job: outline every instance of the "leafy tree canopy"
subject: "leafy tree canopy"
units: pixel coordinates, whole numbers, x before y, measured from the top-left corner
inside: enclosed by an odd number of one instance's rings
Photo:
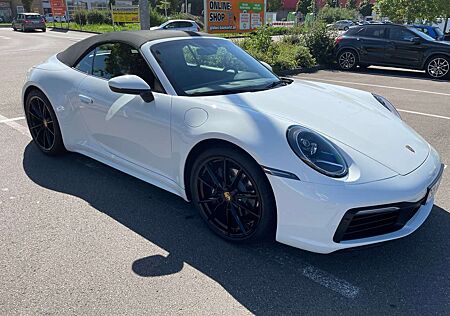
[[[450,7],[449,0],[413,0],[415,1],[407,0],[379,0],[376,5],[376,9],[379,15],[389,17],[390,20],[401,23],[404,22],[413,22],[416,20],[424,20],[433,21],[440,17],[446,17],[450,16]]]

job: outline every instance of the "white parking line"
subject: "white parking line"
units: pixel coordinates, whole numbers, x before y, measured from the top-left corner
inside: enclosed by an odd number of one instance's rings
[[[25,119],[25,117],[18,117],[14,118],[4,119],[0,120],[0,123],[4,123],[9,122],[21,120]]]
[[[302,274],[306,277],[319,284],[344,296],[348,298],[354,299],[358,295],[360,291],[358,287],[354,286],[346,281],[341,279],[339,279],[332,275],[313,266],[308,266],[303,269]]]
[[[336,80],[317,78],[297,77],[300,79],[314,81],[320,81],[338,83],[348,84],[355,85],[366,86],[382,88],[398,90],[423,93],[445,96],[450,96],[450,94],[448,93],[435,92],[431,91],[413,89],[397,87],[380,85],[370,84],[355,82]]]
[[[403,112],[413,114],[426,116],[430,117],[443,119],[450,120],[450,117],[443,116],[439,115],[432,114],[420,112],[406,110],[400,109],[396,109],[400,112]]]
[[[22,134],[31,138],[28,128],[16,122],[20,118],[10,119],[1,115],[0,116],[0,123],[3,123],[11,127],[16,130]]]

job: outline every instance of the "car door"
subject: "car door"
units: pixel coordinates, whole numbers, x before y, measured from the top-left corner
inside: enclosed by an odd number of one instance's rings
[[[387,57],[391,63],[400,66],[411,67],[413,68],[420,67],[422,61],[423,55],[426,49],[422,39],[416,34],[406,28],[402,27],[393,27],[389,29],[389,43],[387,47]]]
[[[127,164],[131,163],[137,166],[167,177],[170,172],[167,161],[171,158],[170,120],[171,116],[171,96],[167,95],[145,60],[137,49],[122,43],[106,43],[100,45],[84,57],[76,67],[89,74],[81,83],[78,89],[78,103],[80,111],[91,136],[92,143],[87,145],[95,152],[105,152],[115,159]],[[152,88],[154,100],[147,103],[139,96],[112,92],[108,85],[108,79],[124,74],[134,74],[145,80]],[[93,63],[84,60],[88,55],[93,56]]]
[[[369,63],[380,64],[384,63],[386,56],[386,47],[387,43],[386,32],[386,27],[383,25],[378,25],[374,26],[369,26],[365,27],[362,31],[357,34],[357,39],[360,43],[360,61],[364,63]]]

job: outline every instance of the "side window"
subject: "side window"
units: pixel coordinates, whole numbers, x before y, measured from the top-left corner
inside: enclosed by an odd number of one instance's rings
[[[179,24],[181,25],[178,27],[187,28],[193,27],[192,23],[188,22],[180,22]]]
[[[171,29],[176,28],[178,27],[177,23],[178,24],[177,22],[172,22],[168,24],[164,27],[167,29]]]
[[[383,27],[367,27],[365,31],[362,35],[366,37],[375,38],[379,38],[381,39],[385,37],[385,28]]]
[[[139,51],[126,44],[120,43],[107,43],[96,47],[92,69],[92,75],[106,79],[128,74],[133,75],[137,75],[147,82],[154,92],[164,92],[161,85],[155,77],[145,60],[141,55]]]
[[[87,74],[92,74],[92,69],[95,52],[96,49],[94,49],[91,51],[82,58],[75,67],[78,70]]]
[[[390,38],[391,40],[402,41],[410,41],[416,37],[416,35],[409,31],[405,29],[398,27],[394,28],[393,27],[390,31]]]

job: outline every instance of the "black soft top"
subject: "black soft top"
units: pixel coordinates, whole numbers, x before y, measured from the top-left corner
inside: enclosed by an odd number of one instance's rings
[[[207,36],[208,34],[186,31],[164,30],[142,30],[140,31],[125,31],[105,33],[93,36],[80,41],[69,47],[65,50],[57,54],[58,61],[59,60],[70,67],[75,66],[78,61],[88,52],[94,47],[100,44],[110,42],[119,42],[127,44],[137,49],[147,42],[161,39],[179,37]]]

